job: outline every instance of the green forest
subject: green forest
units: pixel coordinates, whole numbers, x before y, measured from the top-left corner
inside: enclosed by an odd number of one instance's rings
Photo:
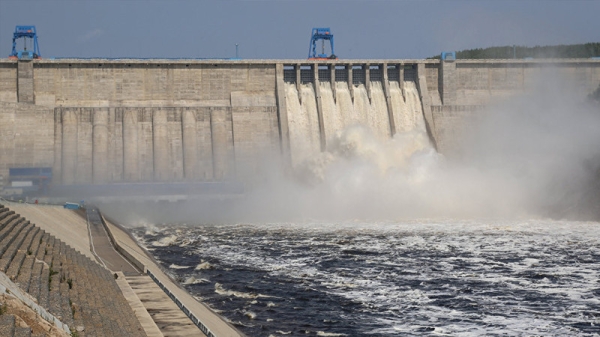
[[[583,58],[600,57],[600,43],[587,43],[585,44],[562,45],[548,46],[537,46],[533,47],[521,46],[508,46],[481,48],[464,50],[456,52],[456,59],[515,59],[534,58],[538,59],[543,58]],[[439,59],[440,55],[430,58],[433,59]]]

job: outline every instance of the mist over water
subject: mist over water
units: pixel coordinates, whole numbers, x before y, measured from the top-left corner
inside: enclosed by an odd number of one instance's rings
[[[553,77],[543,77],[532,90],[489,105],[486,109],[464,119],[457,140],[458,147],[445,156],[437,152],[428,137],[416,85],[407,81],[404,96],[400,88],[392,88],[392,102],[399,113],[397,119],[398,133],[392,137],[386,134],[389,123],[377,124],[372,119],[373,109],[386,110],[378,98],[381,87],[373,86],[373,103],[369,105],[363,84],[356,88],[354,104],[346,88],[337,86],[337,101],[324,97],[327,151],[319,151],[318,124],[313,88],[308,85],[301,86],[300,95],[292,83],[286,89],[290,119],[290,138],[293,169],[286,172],[279,166],[269,168],[269,178],[251,186],[242,198],[218,204],[192,201],[172,205],[170,214],[141,207],[139,213],[147,222],[209,222],[213,223],[321,220],[395,220],[421,218],[579,218],[590,219],[600,214],[595,207],[597,171],[600,164],[600,109],[581,99],[582,94],[570,90],[570,85]],[[117,217],[120,212],[113,208],[109,208]],[[384,114],[378,113],[376,119],[382,119]],[[128,215],[137,211],[127,208]]]
[[[457,130],[457,146],[443,155],[437,152],[428,136],[415,83],[390,88],[398,133],[390,138],[386,124],[376,124],[371,113],[381,107],[379,87],[374,85],[370,104],[364,87],[357,86],[353,102],[347,89],[338,85],[336,101],[327,85],[322,86],[327,149],[321,153],[313,87],[289,85],[286,90],[290,119],[292,169],[287,171],[278,166],[269,167],[269,178],[251,186],[241,198],[192,200],[170,204],[105,205],[103,211],[122,223],[135,226],[132,233],[188,291],[250,336],[419,336],[431,334],[458,336],[596,336],[600,331],[598,268],[600,257],[597,222],[570,221],[574,219],[598,219],[600,108],[582,100],[582,93],[570,91],[570,83],[543,78],[533,90],[493,103],[465,118]]]

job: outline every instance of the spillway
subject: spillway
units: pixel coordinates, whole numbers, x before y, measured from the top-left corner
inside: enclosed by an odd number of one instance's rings
[[[382,82],[371,82],[370,97],[367,88],[364,84],[353,85],[354,100],[351,95],[351,90],[346,82],[335,82],[335,98],[330,82],[320,82],[319,89],[323,119],[322,134],[319,125],[318,97],[312,84],[302,84],[299,91],[296,83],[286,83],[287,112],[289,120],[290,144],[292,161],[295,166],[320,152],[319,146],[321,137],[325,137],[325,143],[330,145],[334,138],[347,128],[359,125],[367,128],[379,141],[384,142],[393,138],[389,116],[393,116],[396,127],[396,132],[409,132],[413,131],[426,132],[422,106],[416,84],[411,81],[404,82],[404,94],[398,82],[392,81],[390,85],[389,98],[394,113],[390,115]]]

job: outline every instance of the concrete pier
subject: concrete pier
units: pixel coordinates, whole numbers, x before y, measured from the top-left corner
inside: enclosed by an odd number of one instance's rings
[[[189,109],[184,109],[182,112],[181,125],[183,142],[182,146],[184,151],[183,155],[184,173],[185,180],[196,180],[200,178],[198,174],[198,152],[196,131],[197,129],[195,113]]]
[[[108,124],[109,114],[108,107],[104,109],[98,109],[93,116],[93,163],[92,167],[93,173],[93,184],[103,184],[108,182],[108,165],[109,161],[108,152],[108,137],[109,139],[108,130]]]
[[[134,182],[139,181],[138,162],[138,137],[137,126],[138,112],[133,109],[123,109],[123,160],[124,180],[127,181]]]
[[[62,111],[62,183],[66,185],[74,184],[75,182],[77,163],[77,144],[78,118],[76,112],[70,109]]]
[[[169,181],[170,177],[169,170],[170,162],[168,145],[166,141],[168,133],[167,118],[167,111],[160,109],[154,111],[153,116],[153,135],[154,179],[156,181]]]

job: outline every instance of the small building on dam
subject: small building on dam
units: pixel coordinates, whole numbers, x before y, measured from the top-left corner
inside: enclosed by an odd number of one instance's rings
[[[427,131],[438,150],[443,153],[451,151],[460,124],[487,104],[523,91],[532,86],[542,71],[549,68],[570,82],[583,98],[600,86],[600,59],[514,60],[207,60],[61,59],[19,60],[0,60],[0,174],[5,185],[27,188],[29,184],[74,185],[150,182],[248,181],[262,175],[268,175],[271,165],[296,165],[315,152],[326,150],[334,134],[352,124],[364,124],[380,139],[389,139],[396,133],[408,130],[415,122],[415,115],[424,116]]]

